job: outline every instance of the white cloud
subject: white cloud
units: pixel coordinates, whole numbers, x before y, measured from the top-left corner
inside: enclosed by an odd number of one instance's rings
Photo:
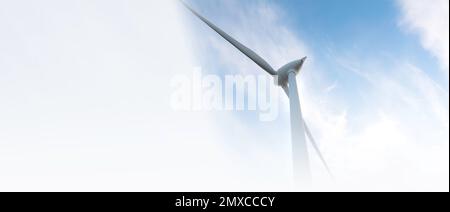
[[[329,148],[335,150],[331,160],[341,178],[339,189],[350,190],[405,191],[448,191],[449,166],[448,162],[449,154],[448,146],[449,130],[448,91],[441,88],[420,69],[406,62],[386,70],[390,74],[380,73],[374,64],[353,57],[345,61],[360,61],[356,67],[349,64],[345,65],[346,69],[362,77],[369,85],[367,89],[363,89],[364,95],[362,105],[368,105],[360,112],[349,112],[347,117],[354,119],[346,124],[345,130],[340,137],[333,137],[339,141],[330,143]]]
[[[440,62],[443,68],[448,75],[449,65],[449,0],[435,0],[431,1],[427,0],[398,0],[402,10],[403,16],[401,24],[410,30],[419,34],[420,36],[423,47],[430,51]]]

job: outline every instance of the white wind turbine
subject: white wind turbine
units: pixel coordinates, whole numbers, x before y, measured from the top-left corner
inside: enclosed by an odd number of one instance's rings
[[[253,51],[236,40],[209,21],[194,10],[184,2],[180,0],[184,6],[227,41],[249,58],[269,74],[274,77],[277,85],[282,87],[289,99],[290,105],[291,136],[292,138],[292,153],[294,176],[295,182],[303,186],[308,186],[311,180],[311,175],[309,159],[306,141],[306,135],[309,139],[328,172],[331,176],[330,170],[312,135],[303,118],[301,108],[296,78],[307,58],[308,57],[288,63],[276,71],[262,58]]]

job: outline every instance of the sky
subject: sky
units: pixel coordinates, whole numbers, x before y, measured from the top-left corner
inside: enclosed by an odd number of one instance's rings
[[[261,55],[277,68],[292,60],[308,56],[309,60],[303,71],[299,81],[304,113],[337,177],[337,183],[320,182],[339,190],[448,190],[448,18],[448,1],[437,0],[432,3],[418,0],[400,1],[287,1],[198,1],[189,2],[212,21]],[[201,23],[194,18],[188,20],[198,41],[196,45],[202,47],[198,51],[199,64],[205,69],[219,74],[242,73],[259,74],[259,68]],[[256,127],[254,116],[243,118],[240,113],[236,119],[253,127],[253,135],[268,131],[264,126]],[[272,130],[289,134],[288,121],[281,119]],[[323,169],[315,172],[323,178]],[[278,147],[268,145],[272,150]],[[236,135],[233,140],[240,140]]]
[[[280,100],[280,118],[270,122],[259,122],[258,111],[175,111],[170,107],[171,81],[174,76],[191,73],[196,66],[205,73],[223,76],[228,74],[251,75],[261,74],[261,70],[174,1],[139,1],[105,0],[66,2],[47,0],[37,2],[26,0],[10,1],[0,0],[0,190],[97,191],[292,191],[288,102],[285,97]],[[292,60],[309,56],[298,81],[304,115],[335,177],[330,180],[315,154],[311,154],[315,190],[336,191],[448,191],[449,168],[449,123],[448,0],[382,0],[376,1],[334,0],[188,0],[195,9],[263,57],[276,68]]]

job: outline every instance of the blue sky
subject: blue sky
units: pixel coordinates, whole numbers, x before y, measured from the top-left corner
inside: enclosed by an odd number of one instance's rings
[[[349,51],[356,52],[369,59],[390,62],[393,58],[413,61],[418,67],[423,68],[427,73],[444,86],[448,84],[448,80],[442,77],[437,59],[421,46],[418,36],[399,27],[401,16],[399,2],[391,0],[368,1],[348,0],[340,1],[318,0],[301,0],[297,1],[285,0],[280,0],[273,4],[282,11],[280,15],[284,24],[314,50],[314,55],[324,68],[331,76],[340,77],[337,70],[339,67],[333,59],[329,57],[329,50],[345,53]],[[229,14],[220,10],[218,1],[190,1],[206,14],[211,20],[233,16],[232,10]],[[251,0],[241,4],[252,4],[265,1]]]

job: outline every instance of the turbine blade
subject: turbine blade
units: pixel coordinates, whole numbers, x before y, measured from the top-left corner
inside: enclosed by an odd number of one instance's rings
[[[315,140],[309,128],[306,123],[305,121],[304,124],[304,125],[306,133],[309,138],[309,139],[311,142],[313,147],[317,153],[319,157],[326,169],[331,178],[335,179],[334,178],[334,177],[331,171],[331,170],[328,165]]]
[[[180,0],[182,4],[196,16],[222,37],[235,47],[241,52],[249,58],[263,69],[271,75],[273,76],[277,75],[277,72],[261,57],[253,51],[237,41],[218,27],[216,26],[198,13],[183,1],[181,0]]]

